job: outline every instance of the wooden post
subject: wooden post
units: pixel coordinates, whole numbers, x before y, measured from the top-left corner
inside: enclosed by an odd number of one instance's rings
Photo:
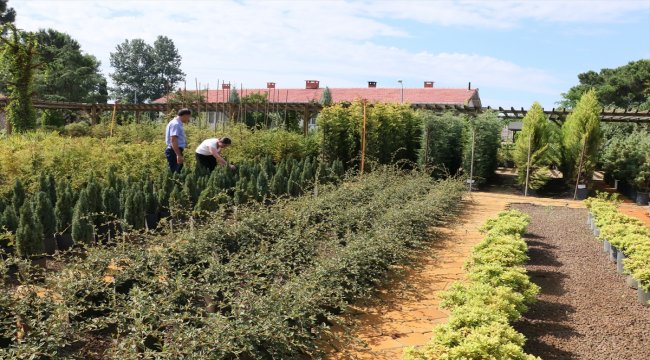
[[[362,137],[361,142],[362,140],[361,165],[361,176],[362,176],[364,172],[365,162],[365,158],[366,136],[366,121],[367,117],[366,113],[367,107],[367,101],[365,98],[363,101],[363,116],[362,133]]]
[[[111,138],[113,136],[113,132],[115,125],[115,120],[117,107],[118,101],[116,100],[114,104],[113,110],[111,123],[110,134]]]
[[[91,106],[91,115],[90,113],[91,119],[91,125],[95,125],[98,121],[97,110],[97,106],[94,102]]]

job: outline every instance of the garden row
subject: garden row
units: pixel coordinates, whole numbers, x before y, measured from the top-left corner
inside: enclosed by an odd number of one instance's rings
[[[83,258],[72,258],[64,269],[34,277],[26,273],[35,270],[16,257],[2,263],[4,289],[0,293],[0,358],[88,356],[90,350],[104,358],[201,358],[230,359],[295,358],[320,355],[317,344],[326,336],[330,317],[344,311],[347,303],[370,295],[396,265],[408,263],[415,251],[430,239],[429,229],[453,216],[459,205],[463,186],[458,180],[433,181],[426,173],[405,174],[392,170],[378,169],[362,178],[320,188],[318,196],[304,196],[266,206],[254,203],[240,207],[227,218],[217,212],[204,226],[164,235],[146,236],[138,243],[118,239],[116,244],[100,245],[88,248]],[[23,285],[12,290],[5,274],[16,266]]]
[[[323,184],[337,182],[342,178],[344,170],[341,162],[337,161],[330,165],[319,163],[308,157],[301,161],[290,159],[276,164],[269,158],[259,162],[248,162],[240,164],[237,173],[225,168],[218,168],[210,174],[202,168],[186,169],[179,174],[163,172],[155,179],[150,179],[147,173],[137,179],[132,177],[122,178],[117,175],[114,167],[110,168],[104,179],[100,179],[93,173],[82,187],[74,191],[68,181],[41,172],[38,189],[33,193],[27,193],[21,182],[17,180],[7,201],[0,199],[0,229],[4,229],[5,245],[14,243],[18,254],[24,257],[68,249],[73,243],[90,244],[107,235],[112,238],[123,229],[154,229],[160,217],[172,215],[179,221],[230,205],[240,205],[250,201],[262,201],[283,196],[298,196],[318,183]]]
[[[590,212],[588,222],[598,239],[603,242],[603,249],[608,255],[611,261],[617,264],[617,272],[628,275],[626,282],[633,288],[637,288],[639,301],[648,307],[650,300],[650,229],[639,220],[618,212],[616,202],[602,197],[586,200]]]
[[[528,216],[515,210],[500,213],[498,217],[489,220],[482,228],[486,236],[473,250],[470,258],[465,266],[468,273],[469,283],[458,282],[442,295],[442,307],[452,311],[448,322],[435,328],[432,340],[422,348],[410,349],[405,354],[406,360],[461,359],[515,359],[526,360],[539,358],[525,353],[523,349],[525,338],[509,324],[521,318],[523,314],[536,299],[539,287],[531,282],[523,265],[528,260],[526,243],[522,237],[530,220]]]

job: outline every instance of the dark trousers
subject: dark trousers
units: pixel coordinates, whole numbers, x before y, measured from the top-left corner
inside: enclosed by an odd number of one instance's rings
[[[169,167],[172,172],[179,172],[182,170],[183,164],[178,164],[177,161],[177,156],[173,149],[168,147],[165,151],[165,155],[167,159]],[[180,151],[182,155],[184,150],[184,149],[180,147]]]
[[[211,155],[204,155],[197,153],[195,153],[196,158],[197,162],[197,166],[201,166],[206,168],[211,172],[214,170],[217,165],[217,161],[215,157]]]

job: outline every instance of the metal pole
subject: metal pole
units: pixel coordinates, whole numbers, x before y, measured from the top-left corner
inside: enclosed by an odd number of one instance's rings
[[[404,94],[403,89],[404,89],[403,85],[403,81],[402,80],[398,80],[398,82],[401,86],[401,102],[403,105],[404,99]]]
[[[525,183],[525,187],[524,196],[526,197],[528,193],[529,181],[531,156],[532,138],[534,134],[534,128],[533,128],[531,133],[529,136],[529,142],[527,160],[526,178]]]
[[[475,146],[475,129],[473,125],[472,127],[472,145],[471,156],[470,169],[469,190],[470,194],[472,190],[473,180],[473,166],[474,162]]]

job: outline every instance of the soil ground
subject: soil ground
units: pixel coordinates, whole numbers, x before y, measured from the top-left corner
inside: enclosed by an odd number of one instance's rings
[[[478,230],[488,218],[492,217],[513,203],[528,202],[565,207],[583,207],[582,203],[563,199],[547,199],[514,195],[505,193],[474,192],[465,199],[465,211],[458,216],[458,222],[445,229],[436,229],[443,237],[434,240],[434,245],[418,258],[421,266],[411,270],[379,292],[377,301],[370,305],[353,307],[346,318],[354,327],[351,336],[359,340],[360,344],[336,342],[330,350],[328,359],[401,359],[405,347],[424,345],[431,337],[434,326],[447,320],[448,314],[440,309],[438,294],[449,287],[453,282],[464,279],[463,266],[471,250],[483,237]],[[333,330],[341,334],[340,327]]]
[[[626,285],[625,276],[617,274],[615,265],[609,261],[600,244],[586,225],[587,211],[583,209],[571,209],[563,207],[546,207],[520,204],[512,206],[531,215],[532,219],[526,236],[529,247],[530,260],[526,266],[533,281],[542,288],[538,300],[514,327],[528,337],[525,350],[544,359],[579,359],[600,360],[611,359],[640,360],[650,359],[650,309],[636,302],[636,291]]]

